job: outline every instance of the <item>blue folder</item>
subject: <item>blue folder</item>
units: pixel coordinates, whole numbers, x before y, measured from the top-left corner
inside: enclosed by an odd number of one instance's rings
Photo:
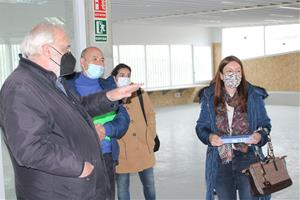
[[[226,144],[229,143],[247,143],[250,139],[251,135],[234,135],[228,136],[230,135],[226,136],[228,135],[224,136],[221,136],[222,141]]]

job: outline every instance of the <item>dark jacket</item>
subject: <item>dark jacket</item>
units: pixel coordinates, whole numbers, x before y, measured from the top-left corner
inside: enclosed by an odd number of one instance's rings
[[[104,125],[106,132],[106,134],[112,138],[112,152],[113,160],[117,161],[119,156],[119,146],[117,140],[123,137],[128,129],[130,121],[129,115],[123,105],[120,105],[115,118],[110,122],[105,123]],[[117,86],[112,76],[111,76],[106,79],[99,79],[99,82],[102,88],[106,90],[110,90],[116,88],[117,88]]]
[[[129,116],[126,110],[123,106],[124,105],[119,105],[115,118],[111,121],[104,124],[104,127],[106,131],[106,135],[110,137],[111,139],[112,154],[113,160],[117,161],[118,160],[119,152],[119,146],[116,139],[120,139],[126,132],[128,128],[130,120]],[[106,79],[100,78],[98,80],[99,86],[104,90],[111,90],[117,87],[112,76],[111,76]],[[69,86],[73,90],[79,95],[78,90],[77,92],[75,80],[78,79],[81,73],[76,73],[75,75],[69,76],[67,82]]]
[[[18,199],[26,199],[33,200],[45,199],[54,200],[76,199],[80,200],[87,199],[105,199],[107,190],[109,190],[108,178],[106,174],[103,158],[99,151],[100,147],[98,137],[90,116],[100,115],[110,111],[115,110],[118,106],[117,102],[110,102],[104,93],[100,93],[81,98],[75,96],[66,88],[67,97],[56,85],[56,77],[54,73],[47,71],[38,65],[26,59],[21,58],[18,68],[8,77],[3,86],[0,93],[0,126],[3,131],[4,140],[8,148],[14,168],[16,193]],[[89,162],[94,165],[94,169],[88,177],[84,178],[78,178],[82,172],[85,161]]]
[[[196,127],[196,132],[198,137],[204,144],[208,145],[206,156],[206,168],[205,175],[207,192],[206,193],[206,200],[213,200],[213,190],[215,187],[216,178],[218,167],[217,160],[219,155],[217,147],[213,147],[208,140],[209,134],[218,132],[216,124],[216,118],[214,108],[214,84],[204,89],[200,92],[201,111]],[[247,86],[248,95],[247,104],[247,113],[249,125],[252,132],[256,130],[260,127],[264,128],[265,131],[261,131],[260,133],[262,137],[260,143],[256,145],[259,147],[259,151],[262,153],[260,146],[266,145],[268,132],[270,132],[271,128],[270,120],[267,114],[264,103],[263,99],[265,99],[268,95],[264,89],[254,86],[248,83]],[[269,199],[262,197],[259,199]]]

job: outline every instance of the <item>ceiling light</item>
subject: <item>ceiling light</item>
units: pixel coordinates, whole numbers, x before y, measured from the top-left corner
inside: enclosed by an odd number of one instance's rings
[[[28,4],[36,4],[41,5],[49,2],[47,1],[49,0],[16,0],[15,3]]]
[[[65,20],[63,18],[59,17],[44,17],[45,20],[52,24],[57,25],[64,25],[65,24]]]
[[[263,21],[267,22],[271,22],[274,23],[272,22],[276,23],[280,23],[284,22],[284,20],[280,20],[270,19],[266,19]]]
[[[293,18],[295,16],[289,15],[275,14],[270,14],[270,16],[275,17],[289,18]]]
[[[291,7],[285,6],[281,6],[278,8],[287,9],[296,10],[300,10],[300,7]]]
[[[32,4],[34,2],[31,0],[17,0],[16,3],[23,3],[28,4]]]
[[[229,1],[221,1],[222,4],[233,4],[233,2]]]

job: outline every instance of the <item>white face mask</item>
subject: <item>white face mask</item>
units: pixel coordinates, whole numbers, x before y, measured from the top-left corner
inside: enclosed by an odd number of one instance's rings
[[[116,83],[118,87],[121,87],[130,85],[131,81],[129,77],[118,77],[117,82],[118,83]]]
[[[105,68],[103,66],[90,63],[89,65],[88,63],[88,68],[86,72],[87,76],[92,79],[97,79],[103,76],[104,74]]]
[[[240,84],[242,77],[243,76],[239,73],[232,73],[224,75],[224,79],[223,79],[225,86],[229,87],[230,88],[237,88]]]

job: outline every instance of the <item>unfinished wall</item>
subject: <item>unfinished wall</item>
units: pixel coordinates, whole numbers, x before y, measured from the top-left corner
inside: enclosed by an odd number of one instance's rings
[[[263,57],[254,59],[242,60],[244,67],[247,80],[254,84],[265,88],[269,91],[300,91],[300,52],[294,52],[292,53]],[[213,45],[214,59],[215,72],[218,68],[218,64],[221,60],[221,44],[216,43]]]
[[[268,92],[276,91],[285,92],[300,92],[300,52],[294,52],[294,53],[251,59],[243,61],[244,66],[247,80],[256,85],[266,88]],[[197,95],[201,87],[195,87],[186,89],[174,90],[160,91],[150,92],[150,97],[154,105],[157,106],[175,105],[196,102],[198,101]],[[213,46],[214,59],[213,57],[215,71],[221,59],[221,45],[216,42]],[[180,94],[178,97],[178,92]]]
[[[215,74],[218,68],[218,66],[222,58],[221,51],[221,43],[213,43],[212,45],[213,61],[213,68],[214,66],[213,73]]]
[[[248,80],[254,84],[256,84],[265,88],[269,91],[300,91],[300,52],[292,53],[281,55],[266,57],[255,59],[247,60],[243,61],[247,80]]]
[[[197,96],[195,88],[189,88],[185,89],[180,89],[168,90],[158,91],[148,92],[150,98],[155,107],[163,106],[174,105],[185,104],[193,102],[195,97]]]

